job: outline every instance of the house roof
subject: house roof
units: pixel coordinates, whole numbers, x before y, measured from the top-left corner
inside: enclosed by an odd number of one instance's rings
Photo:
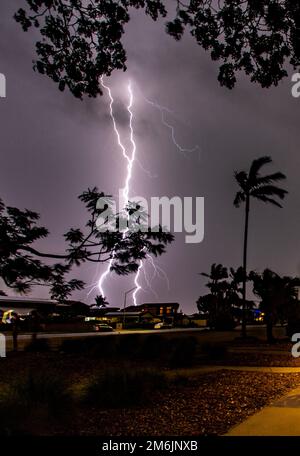
[[[141,312],[110,312],[103,315],[106,317],[113,317],[118,316],[122,317],[123,315],[128,316],[140,316],[141,314]]]
[[[14,297],[10,297],[0,296],[0,306],[1,306],[20,309],[23,308],[29,308],[40,309],[44,308],[45,310],[51,308],[52,308],[58,305],[58,302],[54,300],[42,299],[34,298]]]
[[[9,303],[14,302],[24,304],[32,303],[43,304],[43,303],[48,304],[56,304],[59,303],[55,300],[46,299],[42,298],[36,298],[24,297],[16,296],[18,297],[6,296],[0,296],[0,305],[3,303]]]
[[[89,305],[82,302],[83,301],[73,300],[65,300],[63,303],[63,304],[75,307],[83,307],[89,309],[90,307]]]
[[[150,303],[146,303],[148,302],[141,304],[139,307],[143,306],[154,307],[168,306],[172,306],[179,307],[179,303],[173,302],[166,302]]]
[[[9,311],[9,310],[13,310],[15,312],[19,315],[26,315],[36,310],[33,308],[25,308],[23,307],[21,308],[5,307],[1,305],[0,307],[0,311],[4,312],[2,313]]]
[[[94,311],[95,310],[107,311],[107,312],[111,311],[111,312],[115,311],[119,311],[120,309],[119,307],[111,306],[104,306],[100,307],[94,304],[90,306],[89,305],[90,310]]]

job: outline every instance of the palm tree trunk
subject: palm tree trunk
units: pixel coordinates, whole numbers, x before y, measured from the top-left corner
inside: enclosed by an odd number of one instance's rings
[[[249,218],[250,202],[250,196],[248,195],[246,199],[245,212],[245,221],[244,236],[243,259],[243,267],[244,275],[243,279],[242,296],[242,337],[246,337],[247,333],[246,332],[246,290],[247,268],[247,255],[248,233]]]

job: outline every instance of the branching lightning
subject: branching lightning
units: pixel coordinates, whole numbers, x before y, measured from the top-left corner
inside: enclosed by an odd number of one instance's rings
[[[147,255],[147,257],[149,260],[149,261],[153,268],[154,272],[154,273],[151,280],[152,283],[152,279],[153,281],[155,277],[163,277],[167,285],[167,289],[170,290],[170,284],[169,279],[166,273],[161,267],[156,264],[151,256],[152,255]]]
[[[134,305],[137,305],[137,296],[138,292],[142,289],[142,287],[139,282],[140,275],[141,271],[142,270],[144,265],[142,260],[140,260],[140,262],[135,278],[134,283],[136,287],[133,293],[133,301]]]
[[[131,83],[129,82],[127,87],[129,102],[126,108],[129,114],[130,148],[130,154],[121,139],[121,135],[118,129],[113,107],[114,103],[114,99],[110,87],[105,84],[101,77],[101,84],[108,94],[109,100],[109,111],[117,141],[118,146],[127,165],[127,170],[124,187],[122,191],[123,200],[120,206],[125,208],[130,200],[130,193],[133,168],[134,162],[151,178],[157,177],[157,175],[152,175],[142,164],[136,156],[137,149],[134,137],[133,116],[133,109],[134,98]],[[135,289],[132,296],[134,305],[137,305],[137,296],[139,291],[143,289],[140,283],[141,273],[143,273],[147,287],[158,299],[158,296],[152,285],[153,280],[157,277],[162,278],[166,283],[168,290],[170,289],[169,279],[165,271],[155,263],[151,255],[147,254],[147,259],[153,270],[151,278],[149,280],[145,267],[144,261],[140,260],[137,272],[134,279]],[[145,98],[146,102],[155,108],[160,112],[163,125],[167,127],[171,133],[171,140],[179,152],[187,158],[187,154],[195,152],[201,148],[197,145],[192,148],[186,148],[181,146],[176,139],[175,131],[175,127],[166,120],[166,113],[173,114],[169,109]],[[109,261],[105,270],[102,274],[96,285],[92,283],[89,295],[97,285],[103,297],[105,296],[104,289],[104,283],[110,273],[114,260],[114,253]],[[125,236],[126,230],[123,235]]]
[[[130,133],[131,153],[129,154],[121,140],[121,136],[118,130],[116,120],[113,111],[113,105],[114,101],[111,90],[108,86],[104,84],[102,77],[101,79],[102,87],[107,91],[110,101],[110,116],[112,120],[115,134],[116,134],[118,146],[120,147],[123,156],[127,163],[127,170],[124,188],[122,189],[123,201],[121,204],[124,209],[130,200],[130,185],[132,176],[133,166],[136,159],[136,144],[134,139],[133,118],[133,113],[132,108],[134,100],[132,88],[130,81],[127,87],[129,98],[129,103],[127,107],[127,110],[129,114],[129,127]],[[103,285],[105,280],[109,274],[114,260],[114,253],[108,263],[107,268],[101,276],[99,280],[98,287],[103,297],[104,293]],[[142,288],[139,282],[140,273],[143,266],[143,262],[141,259],[139,265],[134,281],[136,288],[133,294],[133,301],[135,306],[137,303],[137,294]],[[123,234],[125,237],[127,231],[126,229]]]
[[[156,291],[154,290],[152,286],[152,282],[154,278],[156,275],[155,270],[153,273],[150,279],[149,278],[146,269],[146,267],[145,267],[142,269],[145,281],[148,289],[152,292],[154,296],[158,299],[158,295]]]
[[[176,139],[175,131],[175,127],[166,120],[166,113],[172,114],[171,110],[163,106],[144,97],[145,101],[159,111],[161,115],[161,120],[164,126],[165,126],[170,130],[171,134],[171,138],[173,143],[179,152],[186,158],[188,157],[188,154],[193,153],[197,151],[201,151],[199,145],[196,145],[192,148],[186,148],[180,145]]]
[[[119,146],[121,150],[124,157],[127,157],[125,148],[121,141],[120,135],[118,130],[113,112],[113,102],[114,102],[110,88],[104,84],[103,79],[101,76],[101,84],[106,90],[108,94],[110,101],[109,108],[110,112],[110,116],[112,120],[114,132],[115,132],[117,139],[118,146]],[[109,275],[111,267],[113,263],[113,259],[114,255],[112,255],[112,257],[109,261],[106,269],[101,276],[99,280],[98,285],[100,292],[103,297],[105,296],[103,288],[103,284],[107,276]]]

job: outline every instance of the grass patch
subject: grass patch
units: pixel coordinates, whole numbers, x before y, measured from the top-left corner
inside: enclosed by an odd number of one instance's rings
[[[39,372],[29,372],[22,378],[11,382],[5,389],[1,391],[0,400],[0,435],[27,434],[28,418],[30,416],[30,427],[36,427],[36,429],[47,429],[50,422],[63,420],[67,421],[67,417],[70,413],[70,409],[72,404],[72,399],[69,390],[69,386],[63,377],[54,372],[43,371]]]
[[[228,350],[227,346],[219,344],[207,343],[206,343],[202,345],[202,350],[205,355],[211,360],[217,361],[218,360],[225,360],[228,354]]]
[[[41,352],[48,352],[50,351],[50,347],[48,342],[46,339],[42,339],[36,338],[38,339],[33,340],[25,347],[25,351],[28,352],[34,352],[32,353]]]
[[[174,368],[179,367],[187,367],[192,365],[195,363],[197,346],[197,339],[193,337],[183,337],[172,340],[169,362],[170,367]]]
[[[115,408],[129,407],[148,404],[151,400],[156,392],[166,387],[167,383],[167,379],[165,375],[158,371],[150,369],[139,369],[127,367],[120,367],[116,368],[109,368],[104,371],[87,386],[84,402],[102,407]]]

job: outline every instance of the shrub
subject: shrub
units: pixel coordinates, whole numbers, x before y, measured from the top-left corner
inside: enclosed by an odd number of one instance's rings
[[[217,331],[233,331],[236,326],[237,325],[233,317],[230,315],[224,314],[226,315],[220,315],[217,319],[214,324],[214,329]]]
[[[226,358],[228,350],[226,346],[218,344],[207,343],[202,346],[202,351],[207,355],[210,360],[221,360]]]
[[[49,409],[54,411],[58,407],[62,407],[66,405],[70,402],[70,394],[69,389],[64,377],[55,372],[42,371],[40,372],[29,372],[25,378],[16,381],[12,383],[11,387],[12,395],[16,398],[16,402],[20,402],[25,405],[41,404],[46,405]]]
[[[25,347],[25,351],[28,352],[46,352],[50,351],[50,349],[48,341],[45,339],[38,339],[40,338],[33,340]]]
[[[21,429],[22,425],[25,420],[28,413],[25,407],[21,404],[15,403],[12,397],[8,394],[6,397],[2,397],[0,401],[0,436],[8,436],[22,433]]]
[[[169,363],[171,367],[184,367],[192,365],[195,361],[196,356],[197,342],[196,338],[192,337],[180,337],[182,338],[172,339],[172,348],[170,354]]]
[[[24,378],[13,381],[7,390],[0,395],[0,435],[6,435],[24,433],[26,430],[34,433],[35,429],[31,429],[32,423],[36,422],[47,430],[49,420],[61,418],[64,419],[70,415],[71,397],[68,386],[62,377],[55,372],[43,371],[39,373],[29,372]],[[40,423],[41,419],[46,421]]]
[[[140,351],[141,345],[141,339],[140,335],[136,334],[128,334],[121,336],[117,337],[118,342],[117,349],[117,354],[121,356],[132,357],[136,357]]]
[[[99,337],[96,339],[92,338],[91,342],[88,338],[86,341],[85,349],[87,353],[93,357],[100,358],[108,358],[115,357],[117,351],[118,337],[112,337]]]
[[[115,337],[99,337],[89,337],[84,339],[78,340],[67,340],[61,345],[62,350],[68,353],[79,353],[93,357],[107,357],[114,356],[115,352],[116,342]]]
[[[98,357],[110,357],[115,355],[117,347],[117,337],[89,337],[84,339],[76,339],[64,340],[61,345],[60,349],[65,353],[70,354],[81,354]]]
[[[82,353],[87,350],[86,349],[86,339],[68,339],[63,341],[60,348],[62,352],[69,354]]]
[[[148,402],[156,392],[166,386],[166,376],[160,372],[154,370],[146,369],[138,370],[127,366],[127,368],[110,368],[106,370],[97,378],[88,385],[86,392],[85,399],[88,404],[94,404],[101,407],[120,408],[140,405]]]
[[[170,342],[165,336],[157,335],[150,335],[145,338],[143,343],[140,348],[140,355],[143,359],[151,361],[159,360],[161,361],[168,357],[170,348]]]

